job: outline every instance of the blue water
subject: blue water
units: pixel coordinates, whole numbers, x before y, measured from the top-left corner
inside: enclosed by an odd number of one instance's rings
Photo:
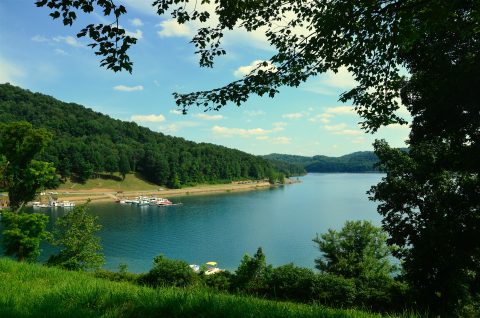
[[[208,261],[217,261],[220,267],[233,270],[237,267],[242,257],[246,253],[253,255],[258,247],[262,247],[267,257],[267,262],[276,266],[292,262],[296,265],[313,268],[315,258],[319,256],[319,252],[312,240],[318,233],[322,233],[331,228],[340,229],[346,220],[369,220],[379,225],[381,218],[376,212],[376,204],[368,200],[366,191],[381,179],[382,174],[310,174],[299,179],[303,182],[273,189],[215,195],[176,197],[171,199],[175,202],[183,202],[182,206],[160,207],[121,205],[112,203],[90,204],[90,212],[98,216],[103,228],[100,234],[106,258],[105,268],[116,270],[120,263],[126,263],[131,272],[144,272],[150,269],[154,255],[163,254],[170,258],[182,259],[190,263],[202,264]],[[51,217],[51,221],[63,213],[62,210],[46,211]],[[52,251],[49,247],[44,247],[43,261]]]

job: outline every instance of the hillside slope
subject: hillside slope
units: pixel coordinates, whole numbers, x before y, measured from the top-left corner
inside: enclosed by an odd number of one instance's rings
[[[246,179],[262,179],[268,177],[274,169],[270,163],[263,158],[225,147],[203,143],[197,143],[151,131],[134,123],[114,119],[77,104],[62,102],[52,97],[22,89],[8,84],[1,84],[0,89],[0,122],[28,121],[35,127],[43,127],[54,133],[54,138],[40,159],[52,162],[56,165],[58,173],[64,178],[71,177],[84,181],[97,174],[105,172],[109,173],[118,172],[125,174],[130,171],[137,172],[149,181],[159,185],[165,185],[172,188],[200,183],[215,183]]]
[[[93,277],[89,273],[67,271],[41,266],[36,264],[20,263],[4,258],[0,259],[0,317],[66,317],[70,318],[81,317],[219,317],[298,317],[373,318],[382,316],[354,310],[338,310],[321,307],[270,301],[247,297],[228,295],[202,289],[187,289],[165,288],[153,289],[125,283],[113,282]]]

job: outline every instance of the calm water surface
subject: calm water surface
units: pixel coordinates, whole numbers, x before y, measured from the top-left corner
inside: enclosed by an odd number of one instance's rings
[[[320,255],[312,240],[316,234],[325,232],[329,228],[340,229],[346,220],[370,220],[379,225],[381,218],[376,212],[376,204],[368,200],[366,191],[381,179],[382,174],[311,174],[300,178],[302,183],[285,186],[274,189],[216,195],[177,197],[171,199],[175,202],[183,202],[182,206],[164,207],[136,206],[107,203],[90,205],[90,212],[98,216],[103,228],[100,234],[107,262],[104,268],[116,270],[120,263],[126,263],[132,272],[143,272],[150,269],[154,255],[163,254],[170,258],[182,259],[190,263],[200,264],[209,261],[217,261],[222,268],[235,269],[245,253],[253,255],[258,247],[262,247],[267,257],[267,262],[277,266],[292,262],[296,265],[313,268],[315,258]],[[44,212],[51,216],[51,221],[63,213],[61,209]],[[43,261],[53,252],[50,248],[44,246]]]

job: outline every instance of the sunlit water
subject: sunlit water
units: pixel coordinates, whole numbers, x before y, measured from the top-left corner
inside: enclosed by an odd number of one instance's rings
[[[315,258],[319,256],[318,249],[312,241],[316,234],[325,232],[329,228],[340,229],[346,220],[370,220],[376,224],[380,224],[380,217],[376,212],[376,204],[368,200],[366,191],[381,179],[382,174],[310,174],[299,179],[303,182],[272,189],[247,192],[170,198],[175,202],[183,202],[181,206],[159,207],[123,205],[112,203],[90,204],[90,212],[98,216],[103,228],[100,234],[106,261],[105,268],[116,270],[120,263],[126,263],[131,272],[144,272],[150,268],[154,257],[159,254],[197,264],[201,264],[210,261],[217,261],[222,268],[235,269],[245,252],[252,256],[260,245],[263,249],[269,264],[280,265],[292,262],[296,265],[313,268]],[[64,213],[62,209],[44,211],[51,217],[51,224],[55,218]],[[45,260],[53,250],[45,245],[41,260]]]

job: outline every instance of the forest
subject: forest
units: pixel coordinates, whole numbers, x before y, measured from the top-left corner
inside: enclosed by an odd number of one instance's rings
[[[49,96],[32,92],[7,84],[1,84],[0,89],[0,122],[28,121],[36,128],[44,128],[54,134],[53,140],[39,156],[39,160],[53,163],[62,179],[73,178],[81,183],[102,173],[111,173],[118,172],[123,175],[133,171],[148,181],[172,188],[203,183],[218,183],[246,179],[277,179],[280,175],[272,163],[258,156],[251,155],[241,151],[206,143],[196,143],[180,138],[165,135],[140,126],[135,123],[118,120],[73,103],[66,103]],[[284,165],[280,168],[284,174],[290,175],[289,165]]]

